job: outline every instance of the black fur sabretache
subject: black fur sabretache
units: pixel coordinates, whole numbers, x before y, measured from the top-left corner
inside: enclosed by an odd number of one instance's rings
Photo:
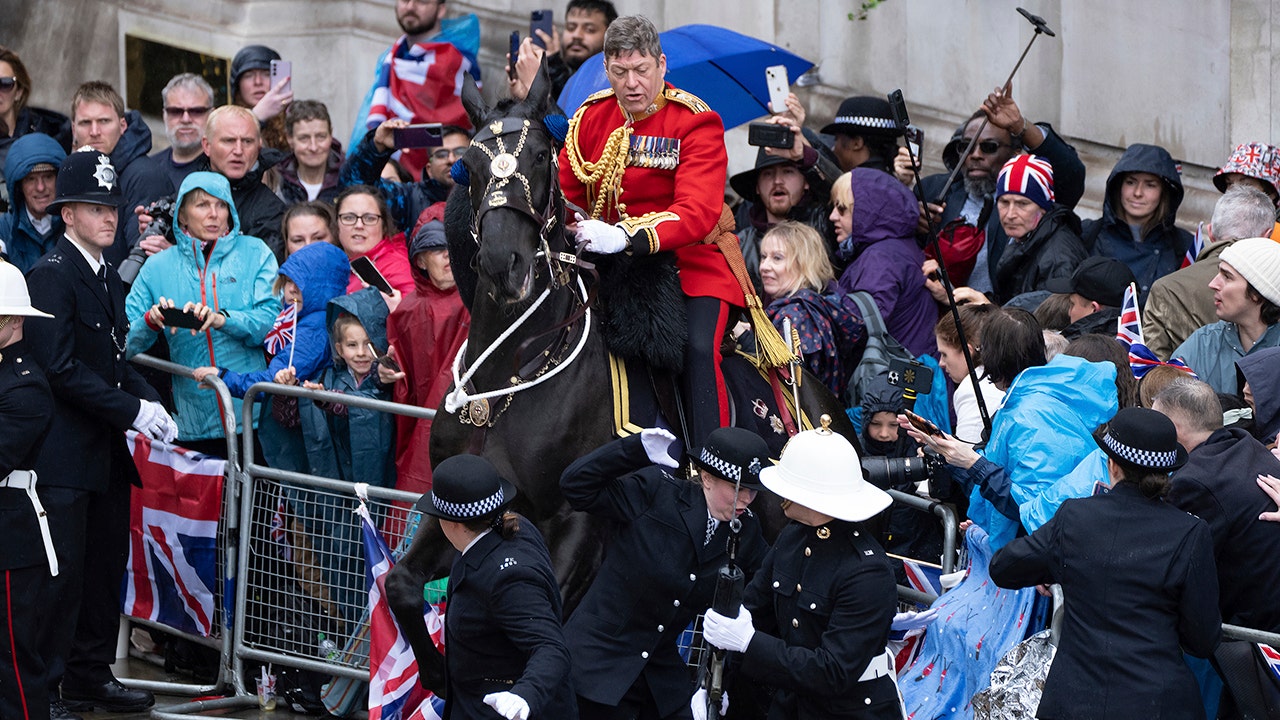
[[[687,320],[684,300],[673,253],[662,252],[638,258],[622,254],[599,258],[598,265],[601,276],[598,297],[606,346],[612,352],[623,357],[641,359],[652,368],[678,373],[682,371],[684,352],[688,339]]]

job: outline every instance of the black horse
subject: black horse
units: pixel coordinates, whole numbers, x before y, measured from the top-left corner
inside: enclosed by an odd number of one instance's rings
[[[556,160],[559,142],[548,130],[543,118],[560,112],[551,101],[545,67],[532,84],[527,100],[488,108],[469,79],[461,98],[478,132],[461,160],[470,183],[454,187],[446,213],[452,266],[463,298],[470,298],[471,328],[456,374],[462,376],[465,395],[447,395],[431,427],[432,465],[461,451],[482,454],[520,489],[513,508],[534,522],[546,538],[564,592],[566,612],[571,612],[586,591],[603,554],[603,535],[593,517],[572,511],[560,494],[558,478],[571,462],[613,438],[609,359],[598,313],[592,310],[590,265],[579,258],[564,227],[565,209]],[[405,557],[396,565],[386,583],[390,605],[419,659],[437,655],[422,620],[423,584],[448,573],[455,552],[436,523],[423,523]],[[800,403],[811,419],[824,412],[834,417],[833,428],[855,442],[854,432],[837,399],[814,377],[801,384]],[[763,511],[775,529],[785,523],[775,502]],[[777,453],[786,436],[770,438]]]

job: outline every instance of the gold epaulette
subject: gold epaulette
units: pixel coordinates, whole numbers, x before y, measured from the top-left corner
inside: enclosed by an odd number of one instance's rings
[[[581,108],[604,99],[609,98],[614,96],[614,90],[611,88],[606,88],[590,95],[582,101]]]
[[[685,106],[695,113],[705,112],[710,110],[710,106],[693,94],[677,88],[665,88],[664,95],[667,99],[681,104]]]

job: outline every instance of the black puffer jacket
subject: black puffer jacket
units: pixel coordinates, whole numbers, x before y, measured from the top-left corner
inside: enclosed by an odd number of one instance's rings
[[[996,267],[995,292],[1000,303],[1025,292],[1047,289],[1043,285],[1052,278],[1070,277],[1078,265],[1087,255],[1080,237],[1081,222],[1071,209],[1055,204],[1043,217],[1035,229],[1025,239],[1013,239],[1002,253]]]

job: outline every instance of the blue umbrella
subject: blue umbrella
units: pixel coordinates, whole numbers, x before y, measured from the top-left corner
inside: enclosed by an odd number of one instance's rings
[[[727,130],[768,113],[768,92],[764,69],[774,65],[785,65],[791,82],[814,64],[770,43],[723,28],[709,25],[687,25],[660,33],[663,50],[667,58],[668,69],[666,78],[670,83],[699,97],[721,116]],[[585,61],[567,83],[559,98],[560,107],[571,114],[590,94],[609,87],[601,54],[598,53]]]

